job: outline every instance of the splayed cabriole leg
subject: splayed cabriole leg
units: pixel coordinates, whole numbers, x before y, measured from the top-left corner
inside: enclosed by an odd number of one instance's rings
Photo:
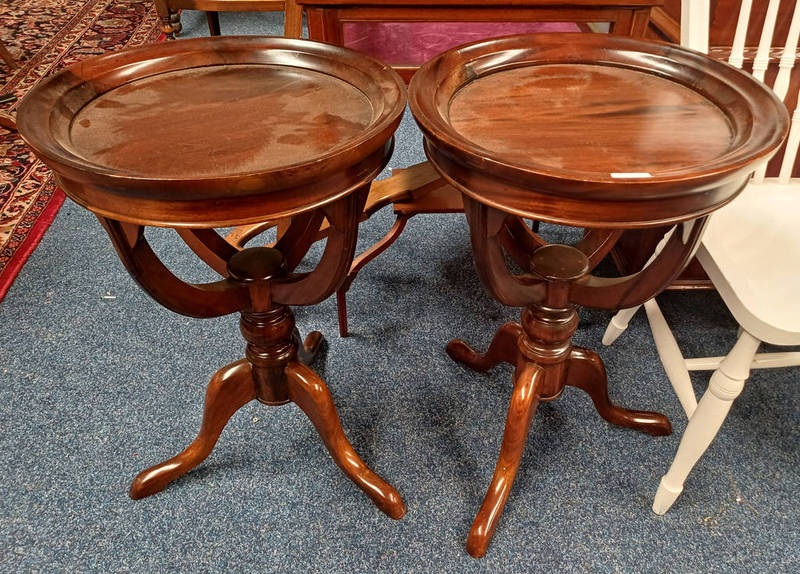
[[[320,377],[308,367],[298,362],[292,362],[286,368],[289,398],[302,409],[315,426],[331,456],[336,463],[345,473],[375,504],[382,511],[394,519],[401,519],[405,513],[405,506],[400,496],[394,488],[366,466],[348,441],[343,430],[328,387]]]
[[[517,340],[522,333],[522,328],[519,323],[509,322],[500,327],[493,339],[486,353],[482,354],[475,351],[472,347],[462,340],[458,339],[452,341],[446,346],[446,351],[453,360],[465,364],[473,370],[484,372],[503,362],[513,365],[516,364],[519,353],[517,346]]]
[[[380,509],[392,518],[399,519],[405,514],[405,506],[397,491],[365,465],[345,436],[329,390],[321,378],[308,367],[321,346],[322,338],[320,332],[312,332],[303,342],[295,325],[294,317],[289,306],[275,303],[272,298],[272,281],[285,276],[285,264],[281,252],[276,249],[262,247],[242,250],[234,254],[228,262],[229,283],[245,288],[249,294],[249,305],[241,311],[240,328],[247,345],[246,358],[224,368],[215,375],[208,388],[202,426],[197,438],[178,456],[138,474],[131,487],[130,496],[136,499],[148,496],[164,489],[169,483],[198,465],[209,455],[228,420],[240,407],[254,399],[264,404],[276,406],[294,401],[313,422],[333,459],[354,483],[366,493]]]
[[[516,372],[514,378],[514,388],[508,411],[502,444],[496,467],[489,488],[471,528],[467,541],[467,550],[474,558],[482,557],[486,551],[496,528],[511,490],[521,459],[532,419],[539,402],[538,392],[543,372],[535,365],[528,363]]]
[[[612,403],[608,395],[607,376],[603,362],[597,354],[589,349],[574,347],[570,353],[566,384],[582,389],[590,396],[599,414],[607,421],[616,425],[632,428],[654,436],[664,436],[671,434],[671,425],[666,416],[653,412],[629,410]]]
[[[240,360],[221,369],[212,378],[206,393],[203,419],[200,431],[194,440],[183,452],[160,464],[139,473],[132,483],[129,493],[132,499],[140,499],[162,491],[168,484],[197,466],[210,454],[227,422],[236,411],[247,403],[256,398],[250,365],[246,360]]]

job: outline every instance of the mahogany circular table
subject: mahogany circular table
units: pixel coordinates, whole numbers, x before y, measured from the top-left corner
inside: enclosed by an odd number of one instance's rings
[[[410,82],[410,108],[423,132],[426,154],[439,173],[462,192],[478,274],[492,296],[506,305],[523,308],[521,322],[502,325],[485,354],[479,354],[460,339],[448,343],[447,354],[475,370],[485,371],[504,361],[515,366],[514,385],[498,462],[490,486],[467,539],[467,551],[477,557],[484,555],[508,498],[537,403],[558,398],[567,384],[588,392],[601,416],[610,422],[660,436],[671,432],[669,421],[661,414],[625,409],[609,402],[606,373],[601,358],[591,350],[572,346],[571,337],[578,327],[578,306],[617,310],[642,303],[665,288],[689,260],[701,236],[708,214],[733,199],[744,187],[752,171],[775,152],[788,132],[788,115],[782,104],[765,86],[748,75],[698,53],[673,46],[594,34],[545,34],[489,40],[455,48],[426,63]],[[634,275],[618,278],[599,278],[591,273],[626,228],[677,224],[653,263]],[[550,245],[526,226],[523,218],[587,228],[576,245]],[[507,264],[506,256],[515,261],[523,273],[514,273]]]
[[[129,493],[135,499],[156,493],[207,458],[230,416],[253,398],[272,406],[294,401],[314,423],[334,461],[389,516],[400,519],[406,510],[398,492],[365,465],[345,437],[331,395],[323,380],[307,366],[322,337],[316,331],[301,343],[289,305],[313,305],[330,295],[343,281],[354,256],[358,223],[371,182],[388,161],[406,100],[403,82],[391,69],[375,60],[341,48],[306,41],[255,37],[224,37],[155,44],[87,60],[57,74],[32,90],[19,107],[19,131],[34,151],[53,171],[68,197],[97,214],[130,274],[156,301],[175,312],[195,317],[214,317],[239,312],[241,332],[247,343],[246,358],[218,370],[207,389],[201,432],[181,454],[136,476]],[[194,252],[224,277],[210,284],[188,284],[171,273],[151,249],[145,237],[145,226],[173,227]],[[293,223],[273,248],[261,247],[237,250],[212,229],[289,216]],[[324,252],[313,272],[293,272],[315,239],[324,218],[331,225]]]

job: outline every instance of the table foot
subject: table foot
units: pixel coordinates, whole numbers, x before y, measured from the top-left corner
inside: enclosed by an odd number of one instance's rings
[[[508,412],[502,444],[496,468],[486,495],[468,536],[466,547],[469,554],[477,559],[484,556],[503,511],[518,469],[532,419],[539,401],[538,388],[543,372],[539,367],[528,362],[519,373],[515,373],[515,383]]]
[[[480,354],[462,340],[456,339],[447,344],[446,351],[452,359],[463,364],[476,371],[484,372],[503,362],[515,365],[519,354],[517,341],[522,332],[522,326],[518,323],[510,322],[501,326],[495,335],[486,353]]]
[[[129,493],[131,498],[140,499],[162,491],[168,484],[197,466],[210,454],[227,422],[238,409],[255,398],[255,391],[250,364],[243,358],[219,370],[212,378],[206,393],[203,418],[200,431],[195,439],[183,452],[160,464],[139,473],[131,485]]]
[[[654,412],[629,410],[612,403],[608,395],[607,378],[605,369],[602,361],[596,353],[588,349],[573,346],[569,357],[566,384],[582,389],[590,396],[598,412],[604,419],[613,424],[631,428],[644,432],[653,436],[664,436],[671,434],[671,425],[666,416]]]
[[[297,357],[300,362],[306,365],[310,365],[315,359],[321,349],[324,339],[320,331],[311,331],[303,342],[298,329],[294,329],[293,336],[298,345],[297,353]]]
[[[362,489],[378,508],[392,518],[399,519],[403,517],[406,511],[404,503],[396,490],[365,465],[352,447],[344,433],[328,387],[318,375],[304,364],[294,361],[288,364],[285,370],[291,400],[302,409],[315,426],[334,461],[357,486]]]

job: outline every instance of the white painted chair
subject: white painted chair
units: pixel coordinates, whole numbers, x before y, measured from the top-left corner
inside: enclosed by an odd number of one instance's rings
[[[800,107],[795,107],[791,128],[778,177],[765,178],[766,164],[759,169],[744,192],[731,203],[713,215],[696,255],[728,308],[740,326],[738,340],[726,357],[685,359],[654,298],[644,305],[661,361],[689,420],[671,467],[662,478],[653,503],[654,513],[664,514],[681,494],[686,477],[714,439],[736,398],[742,391],[751,369],[800,365],[800,352],[757,354],[761,341],[776,345],[800,345],[800,179],[791,177],[800,144]],[[771,47],[780,0],[770,0],[758,47],[754,59],[753,74],[763,82],[772,51],[781,54],[778,74],[772,88],[780,98],[786,99],[792,69],[795,65],[800,27],[800,0],[795,1],[788,37],[782,50]],[[682,44],[708,52],[709,0],[682,0]],[[753,0],[743,0],[729,61],[734,66],[743,67],[746,34]],[[609,346],[625,329],[638,307],[620,311],[612,319],[602,339]],[[690,370],[714,370],[707,389],[698,404],[689,377]]]

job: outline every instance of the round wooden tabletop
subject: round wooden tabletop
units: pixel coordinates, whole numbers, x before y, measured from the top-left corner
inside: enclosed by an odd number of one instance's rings
[[[83,206],[109,217],[137,223],[176,226],[220,226],[254,222],[308,210],[331,201],[368,181],[382,169],[391,151],[392,137],[405,108],[404,84],[392,69],[371,58],[337,47],[307,41],[256,37],[223,37],[163,43],[90,59],[59,73],[30,92],[19,108],[19,130],[29,145],[55,171],[65,192]]]
[[[749,75],[703,55],[675,46],[598,34],[545,34],[499,38],[453,49],[428,62],[412,80],[409,97],[412,111],[425,135],[426,152],[445,177],[475,199],[513,213],[552,222],[591,227],[639,227],[679,221],[703,215],[731,200],[742,189],[751,170],[777,150],[789,127],[788,112],[770,90]]]

